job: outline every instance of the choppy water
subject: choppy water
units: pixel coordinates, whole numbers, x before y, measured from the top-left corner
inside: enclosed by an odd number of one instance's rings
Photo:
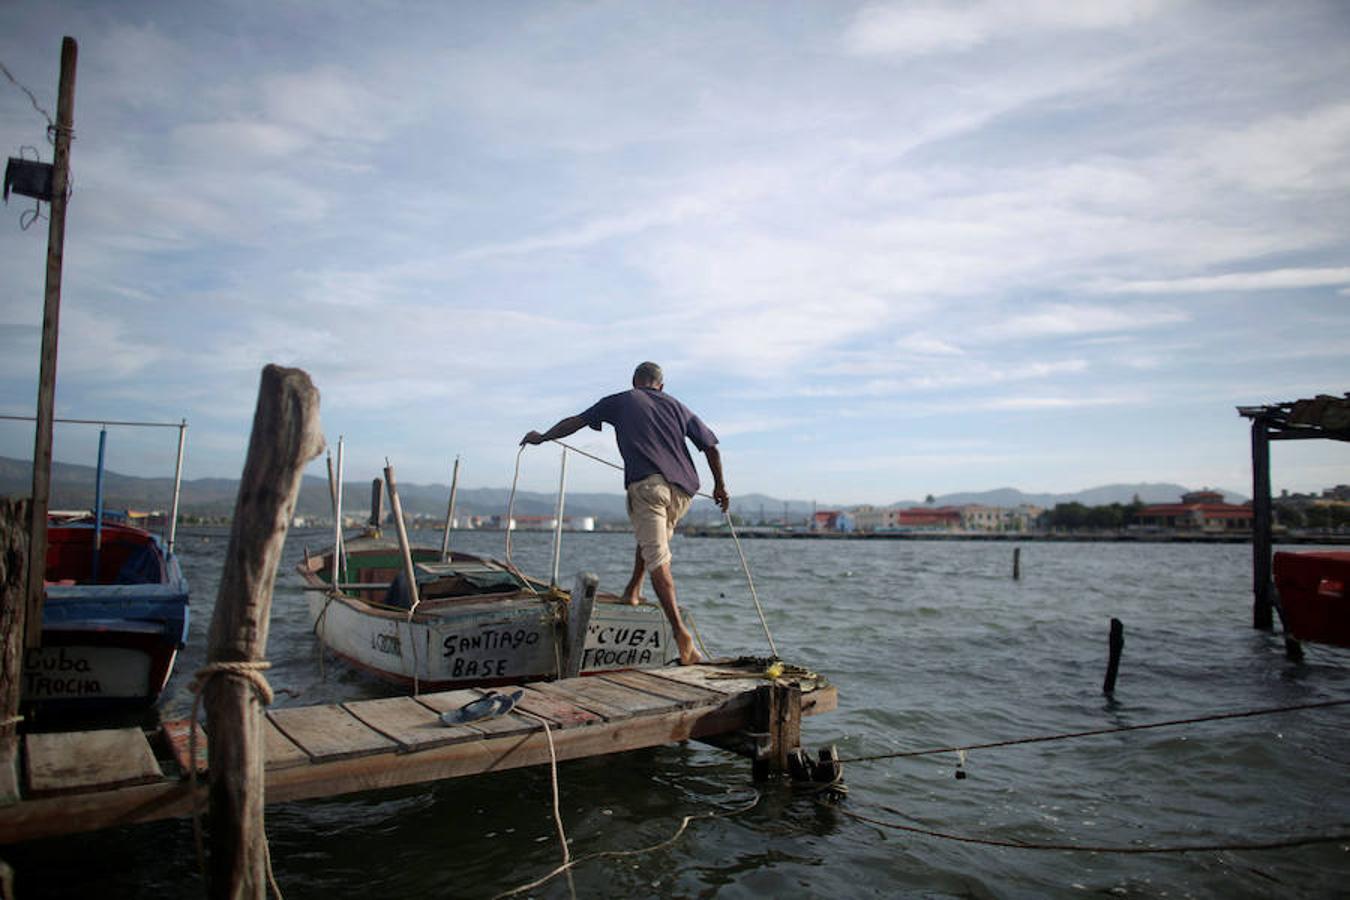
[[[1022,579],[1013,581],[1008,543],[747,541],[744,546],[782,656],[827,675],[839,688],[840,710],[803,721],[803,742],[812,748],[834,742],[845,757],[1000,740],[1350,697],[1350,653],[1311,645],[1302,666],[1285,661],[1281,638],[1250,629],[1250,549],[1241,545],[1027,544],[1022,551]],[[846,811],[944,832],[1025,842],[1117,846],[1239,843],[1350,832],[1350,707],[971,752],[966,780],[956,780],[952,754],[848,765]],[[732,817],[696,820],[679,842],[652,853],[587,862],[573,871],[580,897],[1027,897],[1092,895],[1167,897],[1324,897],[1350,894],[1350,843],[1277,850],[1134,856],[995,848],[925,837],[863,823],[784,788],[768,787],[754,809]],[[337,799],[268,807],[268,828],[277,876],[287,898],[489,896],[540,876],[559,863],[545,768]],[[669,838],[683,816],[736,806],[753,797],[748,762],[697,743],[561,764],[562,811],[574,855],[639,848]],[[0,850],[16,868],[19,897],[200,896],[189,823],[176,820]],[[677,537],[675,569],[682,602],[715,654],[763,653],[767,650],[731,541]],[[301,531],[291,536],[274,599],[270,683],[299,693],[277,702],[315,704],[387,692],[331,660],[322,673],[293,566],[307,542],[318,550],[329,536]],[[188,713],[187,680],[202,660],[227,534],[222,530],[188,530],[179,536],[183,562],[194,589],[192,636],[164,702],[166,716]],[[632,538],[615,534],[568,535],[561,570],[590,568],[610,590],[626,581]],[[1110,616],[1125,622],[1126,644],[1114,703],[1101,695]],[[547,534],[515,537],[515,558],[528,572],[545,573],[551,555]],[[456,547],[501,555],[502,534],[456,534]],[[567,882],[559,878],[532,895],[565,898]]]

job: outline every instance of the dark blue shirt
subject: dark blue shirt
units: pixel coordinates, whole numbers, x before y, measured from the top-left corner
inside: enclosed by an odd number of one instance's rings
[[[580,415],[587,425],[599,431],[605,422],[614,426],[619,450],[624,462],[624,487],[655,474],[661,474],[672,484],[692,496],[697,493],[699,481],[695,466],[685,441],[686,437],[702,452],[717,444],[717,437],[699,418],[672,396],[652,388],[636,388],[604,397]]]

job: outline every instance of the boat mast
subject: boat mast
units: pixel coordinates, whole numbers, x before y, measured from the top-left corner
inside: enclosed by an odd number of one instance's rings
[[[166,545],[167,553],[172,554],[174,548],[180,503],[182,466],[184,457],[185,443],[185,434],[187,426],[185,417],[178,426],[179,430],[173,493]]]
[[[344,438],[340,435],[338,440],[336,470],[336,477],[330,467],[330,484],[332,488],[330,494],[333,503],[334,517],[334,542],[332,554],[331,585],[335,592],[338,588],[340,571],[339,564],[343,553],[342,504],[342,493]]]
[[[451,554],[449,547],[451,530],[455,512],[458,474],[460,465],[460,457],[456,455],[452,475],[452,480],[443,535],[441,551],[441,558],[443,562],[449,562]]]
[[[565,498],[565,493],[567,462],[567,447],[562,448],[560,471],[560,479],[556,511],[551,580],[551,587],[558,587],[559,583],[558,579],[560,563],[561,540]]]
[[[104,498],[103,487],[107,430],[104,426],[100,429],[97,462],[95,487],[94,536],[91,564],[91,580],[96,584],[99,578],[101,543],[104,506]]]

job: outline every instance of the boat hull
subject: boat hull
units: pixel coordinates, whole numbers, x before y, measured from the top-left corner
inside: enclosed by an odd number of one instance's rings
[[[82,523],[49,525],[48,583],[45,588],[41,646],[26,650],[20,700],[25,706],[60,712],[79,712],[150,706],[158,700],[170,676],[179,649],[185,644],[189,620],[189,588],[176,558],[165,551],[155,536],[130,526],[104,525],[101,551],[109,565],[102,576],[91,568],[92,524]]]
[[[383,591],[336,593],[326,589],[331,556],[302,563],[299,569],[311,589],[307,601],[311,625],[324,650],[365,671],[395,683],[433,689],[496,685],[556,677],[563,665],[568,600],[544,589],[422,603],[414,614],[378,602]],[[598,597],[588,624],[581,665],[582,674],[638,668],[656,668],[679,658],[671,630],[661,608],[646,603],[635,606],[618,602],[616,597]],[[353,570],[370,573],[374,566],[362,569],[363,553],[359,544],[347,548],[347,563]],[[493,562],[458,554],[456,560],[468,566]],[[378,549],[367,552],[365,562],[377,559]],[[362,583],[369,583],[369,574],[361,576]]]
[[[1279,552],[1274,555],[1274,577],[1279,594],[1283,621],[1289,634],[1298,640],[1350,648],[1350,552],[1319,552],[1301,553]]]

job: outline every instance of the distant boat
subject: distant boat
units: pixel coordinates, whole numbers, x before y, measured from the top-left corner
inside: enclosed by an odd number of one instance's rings
[[[333,551],[305,558],[296,568],[309,587],[308,608],[313,629],[323,647],[355,667],[387,681],[431,690],[504,684],[557,677],[568,660],[567,619],[579,611],[569,594],[519,572],[514,566],[489,558],[454,551],[446,561],[441,551],[426,547],[410,547],[420,602],[410,614],[411,598],[399,543],[370,533],[342,544],[340,580],[333,591]],[[664,611],[652,604],[628,605],[614,595],[597,595],[586,625],[579,666],[581,673],[660,667],[679,657]]]
[[[1273,570],[1283,621],[1289,634],[1298,640],[1350,648],[1350,552],[1317,551],[1313,552],[1279,552],[1274,554]]]
[[[154,534],[131,525],[101,521],[88,514],[75,518],[49,517],[41,645],[25,652],[21,696],[22,704],[72,713],[152,705],[160,697],[187,635],[189,590],[177,559]]]

